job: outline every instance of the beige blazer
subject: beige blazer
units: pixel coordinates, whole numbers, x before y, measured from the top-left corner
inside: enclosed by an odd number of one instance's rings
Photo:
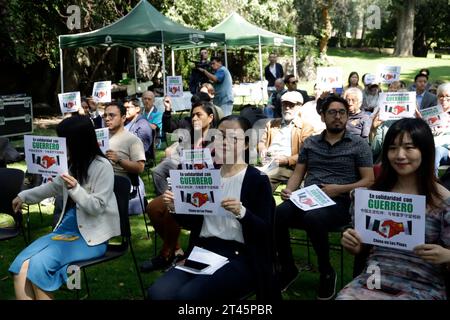
[[[37,203],[47,198],[62,194],[63,198],[63,211],[64,213],[69,194],[76,204],[76,213],[79,231],[88,245],[92,246],[100,244],[115,236],[120,235],[120,220],[116,198],[113,191],[114,181],[114,174],[112,166],[107,159],[97,156],[92,162],[88,169],[88,175],[85,183],[68,190],[62,178],[58,176],[52,181],[38,187],[20,192],[18,195],[25,203],[30,204]],[[62,221],[63,216],[62,214],[55,228],[56,229]]]

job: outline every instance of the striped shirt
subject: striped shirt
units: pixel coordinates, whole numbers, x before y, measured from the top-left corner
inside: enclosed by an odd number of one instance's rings
[[[326,129],[321,134],[309,137],[305,141],[303,147],[300,151],[298,159],[298,163],[307,165],[307,174],[305,180],[305,187],[315,184],[319,185],[324,184],[335,184],[342,185],[354,183],[361,179],[359,168],[373,166],[372,153],[370,147],[366,141],[360,137],[353,135],[346,131],[341,140],[332,145],[325,139]]]

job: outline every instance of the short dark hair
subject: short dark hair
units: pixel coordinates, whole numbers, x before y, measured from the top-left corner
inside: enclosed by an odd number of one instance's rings
[[[425,77],[427,80],[428,82],[428,76],[426,74],[420,73],[416,75],[414,79],[414,82],[416,82],[419,77]]]
[[[222,63],[223,61],[221,57],[219,56],[216,56],[212,57],[211,61],[214,61]]]
[[[119,110],[120,112],[120,116],[125,116],[126,114],[126,109],[121,101],[115,101],[113,102],[108,103],[105,105],[105,109],[111,106],[116,106]]]
[[[207,93],[203,92],[199,92],[197,93],[191,97],[191,105],[195,104],[197,102],[210,102],[211,100],[211,98]]]
[[[423,68],[419,70],[419,74],[426,74],[428,77],[430,74],[430,73],[429,69],[425,68]]]
[[[347,101],[343,98],[339,96],[335,95],[329,95],[322,103],[320,106],[320,109],[321,113],[325,113],[333,102],[337,102],[343,104],[348,114],[349,110],[349,105]]]
[[[293,78],[295,78],[295,75],[291,74],[289,74],[285,76],[284,81],[287,85],[288,84],[290,79]]]

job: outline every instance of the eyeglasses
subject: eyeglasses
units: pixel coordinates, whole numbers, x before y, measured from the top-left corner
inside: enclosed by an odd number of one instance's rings
[[[347,110],[345,109],[341,109],[337,110],[333,109],[330,109],[326,111],[326,114],[330,116],[334,117],[339,113],[340,116],[343,116],[347,114]]]
[[[442,101],[450,102],[450,96],[439,96],[438,98],[444,100]]]
[[[297,79],[296,81],[290,81],[289,84],[297,84],[298,83]]]

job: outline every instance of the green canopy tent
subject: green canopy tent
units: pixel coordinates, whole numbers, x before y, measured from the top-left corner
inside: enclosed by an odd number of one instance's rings
[[[225,43],[225,35],[220,33],[206,32],[186,27],[169,19],[159,12],[146,0],[141,0],[129,13],[115,22],[109,25],[94,31],[76,34],[64,35],[59,35],[60,59],[61,85],[61,92],[64,92],[63,71],[63,49],[90,46],[101,47],[120,46],[134,49],[134,70],[136,79],[136,62],[135,49],[141,47],[146,47],[156,45],[162,46],[162,62],[164,93],[166,92],[165,65],[165,59],[164,46],[167,45],[173,48],[184,45],[196,45],[216,43]]]
[[[293,48],[293,58],[294,74],[296,77],[296,41],[295,37],[290,37],[274,33],[254,25],[246,20],[236,12],[232,12],[229,16],[220,23],[206,32],[225,33],[226,41],[225,51],[227,47],[241,48],[244,47],[254,47],[258,45],[260,74],[261,84],[263,81],[263,71],[261,46],[284,46]],[[180,46],[180,48],[195,47],[195,45],[189,45],[187,46]],[[226,52],[225,55],[225,63],[227,66],[226,56]],[[262,86],[261,89],[263,91]]]

